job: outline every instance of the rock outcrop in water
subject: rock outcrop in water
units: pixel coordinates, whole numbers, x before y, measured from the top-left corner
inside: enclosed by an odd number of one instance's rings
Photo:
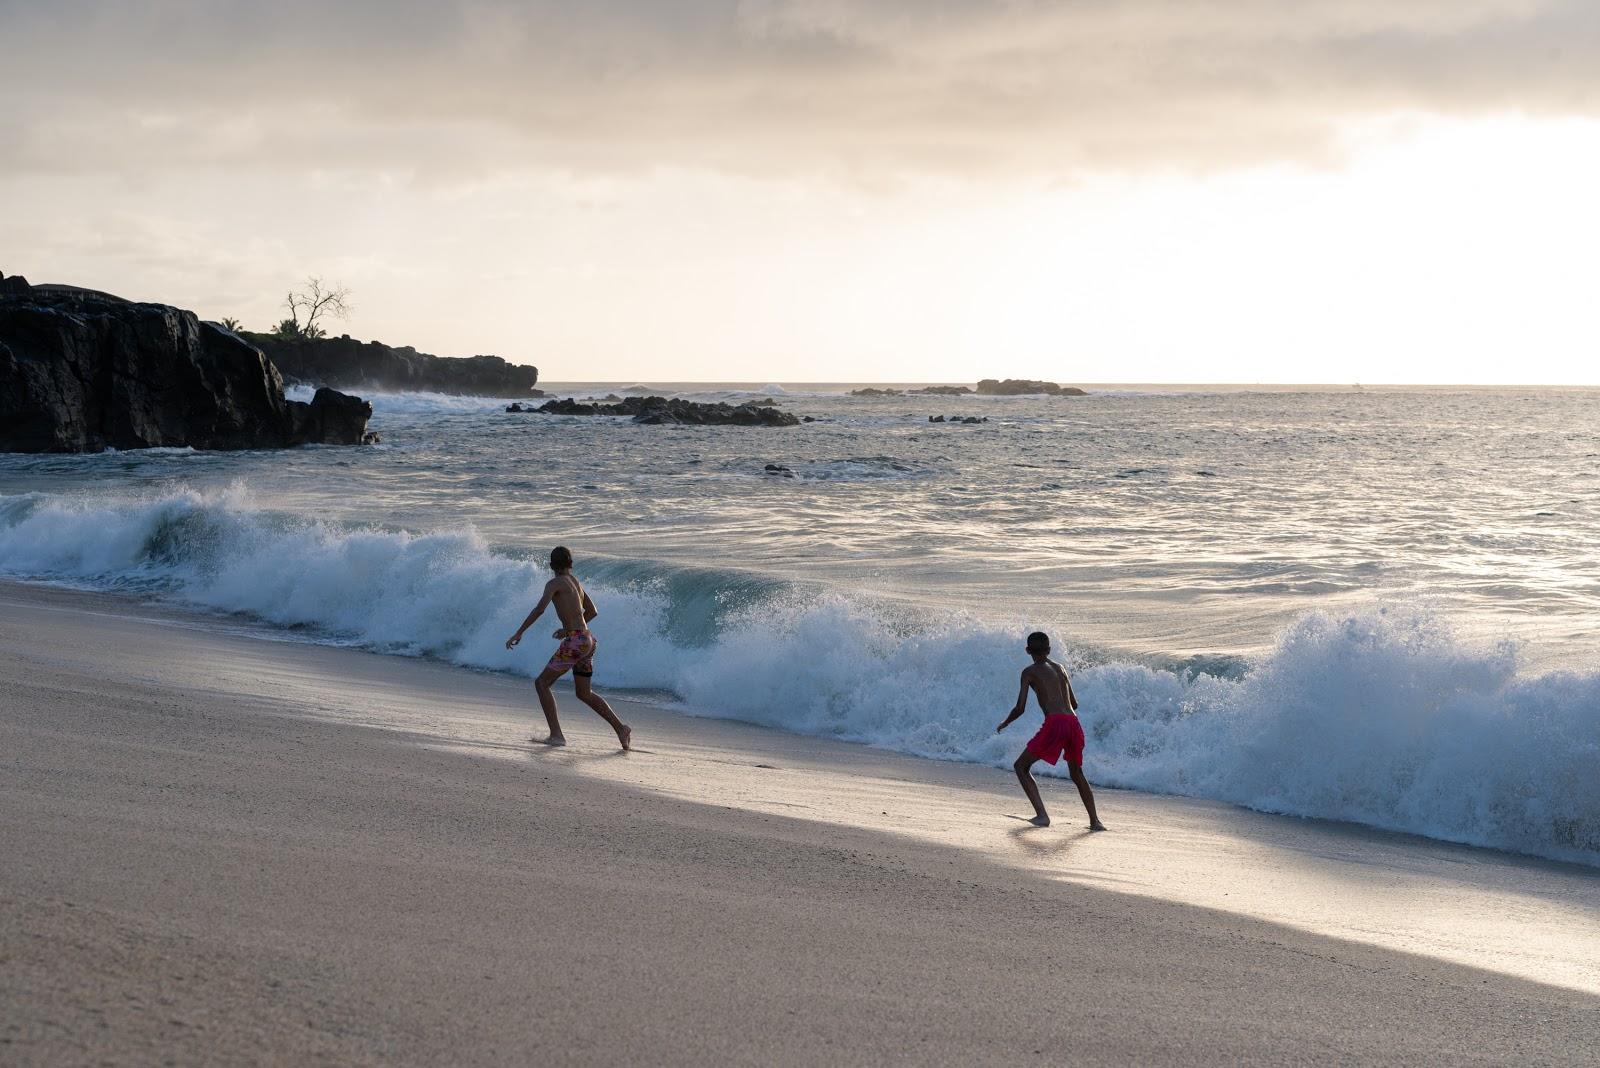
[[[1055,396],[1084,396],[1087,392],[1075,387],[1065,387],[1055,383],[1035,380],[1008,379],[1004,380],[985,379],[978,382],[975,392],[980,395],[997,396],[1009,396],[1043,394]]]
[[[863,397],[892,397],[930,395],[951,396],[983,395],[996,396],[1010,396],[1040,394],[1056,396],[1086,396],[1085,390],[1042,381],[1009,379],[1003,380],[985,379],[980,381],[975,389],[964,386],[943,385],[922,387],[904,390],[869,387],[851,390],[848,395]]]
[[[218,325],[199,321],[193,313],[166,305],[131,302],[68,287],[29,287],[23,278],[0,279],[0,452],[77,452],[166,446],[208,449],[276,448],[306,443],[353,444],[377,440],[365,430],[372,409],[365,401],[324,388],[309,403],[285,400],[281,375],[260,351]]]
[[[394,348],[375,341],[363,342],[350,338],[286,339],[273,335],[250,333],[245,337],[264,351],[290,383],[387,392],[422,391],[459,395],[528,398],[546,395],[535,387],[538,377],[537,367],[512,364],[493,354],[454,358],[421,353],[409,346]]]
[[[798,417],[773,407],[754,404],[731,405],[724,403],[704,403],[657,396],[625,398],[617,403],[587,403],[569,399],[552,400],[536,408],[523,407],[519,410],[562,415],[593,415],[632,416],[635,423],[650,425],[674,424],[695,425],[794,426],[802,422]],[[506,410],[511,411],[519,406],[511,406]]]
[[[379,441],[378,435],[367,431],[366,426],[372,414],[372,405],[361,398],[326,387],[319,387],[310,402],[287,401],[291,422],[291,442],[342,445],[372,444]]]

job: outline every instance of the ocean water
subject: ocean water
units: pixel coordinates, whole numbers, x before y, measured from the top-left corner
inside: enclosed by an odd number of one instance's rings
[[[0,456],[0,575],[70,583],[229,614],[301,637],[532,675],[547,654],[538,640],[511,654],[502,645],[537,595],[549,546],[567,543],[600,609],[597,686],[664,693],[687,709],[952,760],[1005,764],[1029,730],[992,731],[1014,700],[1025,632],[1046,629],[1075,673],[1092,779],[1600,865],[1600,391],[1117,389],[1078,398],[850,398],[841,386],[653,386],[649,391],[736,402],[767,394],[816,421],[793,429],[638,427],[623,419],[506,414],[500,400],[414,394],[372,397],[383,446],[243,453],[154,450],[86,456]],[[580,398],[630,387],[582,384],[551,388]],[[987,418],[980,424],[929,424],[929,414]]]

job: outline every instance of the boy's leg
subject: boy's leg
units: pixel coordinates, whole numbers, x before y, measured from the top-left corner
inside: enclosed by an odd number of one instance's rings
[[[582,675],[574,675],[574,684],[577,697],[609,723],[617,735],[622,748],[626,750],[631,749],[631,727],[621,722],[604,698],[593,691],[591,677]]]
[[[560,678],[561,673],[548,667],[535,679],[535,688],[549,728],[549,735],[544,741],[548,744],[557,746],[566,744],[559,722],[557,706],[552,690],[553,683]]]
[[[1037,813],[1031,822],[1039,826],[1049,826],[1050,820],[1042,801],[1038,786],[1030,772],[1031,766],[1039,759],[1025,750],[1014,763],[1014,769],[1024,791]]]
[[[1104,825],[1098,819],[1092,790],[1088,781],[1083,773],[1081,764],[1069,762],[1069,774],[1079,790],[1080,796],[1089,816],[1091,830],[1105,830]]]

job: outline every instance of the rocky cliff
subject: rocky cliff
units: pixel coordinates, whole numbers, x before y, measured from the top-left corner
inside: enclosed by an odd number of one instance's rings
[[[73,452],[166,446],[218,449],[274,448],[306,443],[353,444],[376,439],[365,430],[372,407],[360,399],[321,389],[309,404],[285,400],[281,376],[262,352],[215,324],[200,322],[193,313],[166,305],[128,302],[101,294],[30,287],[23,278],[0,278],[0,452]]]
[[[376,342],[362,342],[348,337],[288,340],[272,335],[251,333],[243,336],[263,350],[289,382],[348,389],[389,392],[423,391],[462,395],[526,398],[544,395],[535,386],[539,376],[536,367],[511,364],[498,356],[484,355],[461,358],[439,357],[407,347],[395,348]]]

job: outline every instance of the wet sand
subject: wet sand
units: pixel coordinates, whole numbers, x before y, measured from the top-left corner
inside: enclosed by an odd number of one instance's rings
[[[220,624],[86,594],[0,584],[0,1063],[973,1063],[1591,1062],[1600,1046],[1600,875],[1590,870],[1191,801],[1101,791],[1109,834],[1088,836],[1070,784],[1043,783],[1057,826],[1033,830],[1015,781],[999,770],[941,764],[613,700],[637,730],[635,754],[620,754],[606,726],[562,691],[568,749],[528,744],[543,725],[528,682],[439,664],[252,637]]]

